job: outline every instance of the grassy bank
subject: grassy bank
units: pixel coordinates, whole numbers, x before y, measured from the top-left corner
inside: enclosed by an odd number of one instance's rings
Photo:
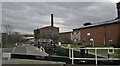
[[[80,45],[73,44],[69,44],[71,45],[71,48],[80,48]],[[67,44],[62,44],[62,46],[67,47],[69,45]]]

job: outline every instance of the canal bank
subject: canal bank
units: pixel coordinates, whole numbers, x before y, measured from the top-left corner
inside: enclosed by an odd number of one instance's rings
[[[72,60],[71,62],[72,59],[69,58],[69,49],[60,47],[56,47],[55,51],[56,50],[53,54],[54,55],[49,54],[50,53],[51,53],[48,49],[48,51],[46,49],[46,53],[47,51],[49,55],[50,56],[45,56],[35,55],[31,54],[33,55],[23,54],[12,54],[11,56],[12,58],[25,59],[40,60],[47,61],[62,62],[66,64],[72,64]],[[84,58],[84,60],[76,59],[74,60],[74,64],[84,65],[82,64],[87,65],[93,65],[97,62],[95,60],[91,59],[88,60],[88,59],[85,60]],[[116,60],[98,60],[98,65],[119,65],[120,60],[114,61]],[[82,54],[78,51],[74,51],[74,57],[80,57],[78,58],[84,57],[80,55]],[[95,55],[89,54],[85,54],[85,58],[91,58],[95,58]],[[97,56],[100,58],[103,58],[101,57]]]

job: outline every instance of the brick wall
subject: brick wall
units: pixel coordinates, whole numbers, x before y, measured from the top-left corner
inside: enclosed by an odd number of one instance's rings
[[[77,29],[73,29],[73,33],[76,32],[80,32],[80,41],[75,41],[77,42],[73,41],[76,43],[82,43],[84,45],[92,43],[90,42],[90,38],[93,38],[94,40],[94,44],[97,46],[101,46],[108,45],[108,46],[112,44],[116,44],[115,43],[118,37],[118,34],[120,34],[120,29],[119,31],[120,27],[119,28],[120,24],[118,23],[113,23],[109,24],[106,24],[94,26],[82,28]],[[85,39],[85,42],[83,42],[83,39]]]
[[[72,43],[72,32],[62,32],[64,33],[60,33],[60,37],[61,41],[65,41],[62,43]]]

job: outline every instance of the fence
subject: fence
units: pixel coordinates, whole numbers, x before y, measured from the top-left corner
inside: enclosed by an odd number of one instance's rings
[[[98,60],[120,60],[120,53],[119,55],[120,51],[120,48],[69,48],[69,59],[73,60],[72,61],[72,64],[74,64],[74,60],[76,59],[79,60],[77,59],[82,60],[95,60],[96,65],[98,65]],[[91,54],[93,54],[96,56],[93,58],[78,58],[74,57],[74,51],[78,51],[82,52],[79,50],[84,49],[86,54],[86,52],[91,53],[87,50],[94,50],[95,52]],[[98,54],[98,50],[107,50],[108,58],[99,58],[97,57],[101,55]],[[109,57],[110,54],[114,54],[114,50],[118,50],[118,55],[117,53],[118,57],[119,58],[109,58]]]

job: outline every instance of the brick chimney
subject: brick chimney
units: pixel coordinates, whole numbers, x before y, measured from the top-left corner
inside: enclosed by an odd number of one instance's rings
[[[120,2],[119,2],[115,5],[117,5],[117,15],[118,15],[117,19],[119,19],[120,17]]]
[[[51,14],[51,26],[53,27],[54,26],[54,22],[52,21],[54,21],[53,16],[53,14]]]

